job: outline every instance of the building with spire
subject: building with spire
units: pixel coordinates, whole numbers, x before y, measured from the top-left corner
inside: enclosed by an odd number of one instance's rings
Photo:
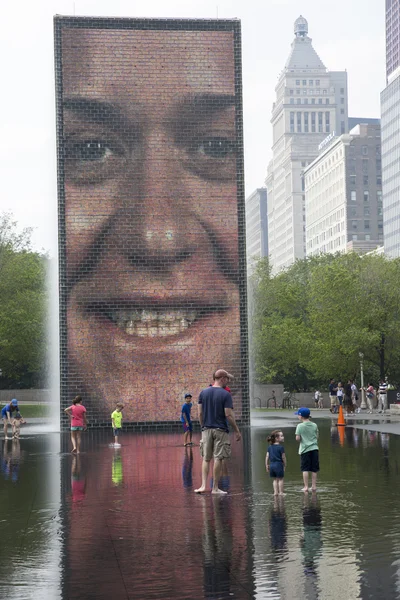
[[[348,132],[348,109],[347,76],[346,71],[336,72],[328,70],[313,47],[311,39],[308,35],[308,24],[306,19],[301,16],[294,22],[294,37],[288,59],[276,85],[276,100],[273,105],[271,122],[273,129],[272,159],[269,164],[266,182],[268,201],[268,235],[269,253],[274,274],[290,266],[297,259],[304,258],[306,253],[305,222],[304,170],[319,154],[319,145],[329,134],[338,135]]]

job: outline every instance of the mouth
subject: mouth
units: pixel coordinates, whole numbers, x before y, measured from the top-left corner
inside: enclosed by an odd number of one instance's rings
[[[227,308],[217,307],[191,306],[190,308],[166,306],[140,307],[118,306],[118,302],[112,305],[100,304],[88,306],[87,310],[88,314],[104,319],[115,326],[122,332],[130,337],[149,338],[164,338],[182,335],[202,320],[215,314],[224,312]]]

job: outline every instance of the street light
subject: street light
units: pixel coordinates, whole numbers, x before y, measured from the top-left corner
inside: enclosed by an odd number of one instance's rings
[[[361,387],[361,402],[360,409],[365,410],[367,407],[365,398],[364,381],[363,362],[364,354],[361,352],[359,352],[360,364]]]

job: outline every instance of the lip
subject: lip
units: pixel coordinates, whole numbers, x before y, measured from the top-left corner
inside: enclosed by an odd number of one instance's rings
[[[201,298],[196,297],[192,293],[179,295],[166,292],[157,296],[137,293],[122,297],[114,296],[99,298],[89,293],[84,299],[80,294],[72,300],[78,304],[80,315],[87,323],[96,336],[103,335],[115,346],[125,350],[134,349],[140,353],[181,350],[194,343],[200,329],[203,334],[219,323],[221,319],[233,306],[228,290],[213,290],[213,296],[208,289],[199,291],[205,295]]]

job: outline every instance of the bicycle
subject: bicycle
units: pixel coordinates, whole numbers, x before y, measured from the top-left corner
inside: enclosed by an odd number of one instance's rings
[[[273,396],[267,399],[267,408],[271,408],[277,409],[277,401],[276,396]],[[273,401],[274,406],[272,407],[270,405],[270,401]],[[279,409],[279,406],[278,407]]]
[[[298,409],[299,407],[299,403],[297,399],[296,400],[295,392],[290,392],[285,392],[285,395],[286,394],[284,398],[283,407],[287,409]]]

